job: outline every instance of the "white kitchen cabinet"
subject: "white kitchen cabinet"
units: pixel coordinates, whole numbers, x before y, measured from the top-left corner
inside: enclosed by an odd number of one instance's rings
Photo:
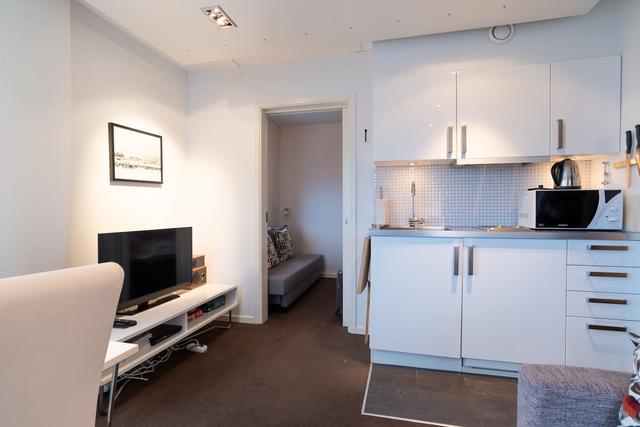
[[[565,356],[566,247],[567,242],[559,240],[515,239],[465,239],[463,312],[462,335],[462,358],[518,363],[535,363],[564,364]]]
[[[633,372],[633,356],[634,347],[627,334],[627,330],[640,335],[640,322],[578,317],[567,317],[566,324],[567,335],[566,354],[566,364],[568,365],[627,372]]]
[[[370,333],[372,349],[453,358],[460,358],[460,342],[462,297],[461,263],[456,271],[456,260],[461,254],[462,240],[442,238],[384,237],[372,237],[371,283],[371,304]]]
[[[456,155],[456,77],[453,72],[440,72],[403,74],[374,79],[373,108],[374,125],[373,140],[373,158],[379,164],[406,164],[410,161],[452,161]]]
[[[457,78],[458,120],[459,133],[458,156],[458,163],[487,163],[539,157],[548,157],[550,153],[549,143],[550,119],[549,104],[550,64],[536,64],[490,69],[460,71]]]
[[[620,147],[621,58],[617,56],[591,58],[551,63],[551,154],[560,156],[611,153],[619,153]]]

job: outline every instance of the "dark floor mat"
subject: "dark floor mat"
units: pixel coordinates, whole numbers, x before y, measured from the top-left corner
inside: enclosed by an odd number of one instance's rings
[[[516,426],[517,383],[515,379],[436,371],[376,364],[371,366],[370,375],[362,411],[364,415],[388,418],[430,425],[476,427],[509,427]]]

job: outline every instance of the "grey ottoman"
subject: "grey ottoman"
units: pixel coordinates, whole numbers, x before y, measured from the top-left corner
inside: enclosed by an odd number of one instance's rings
[[[522,365],[518,381],[517,427],[614,427],[618,425],[618,412],[622,398],[625,394],[631,374],[578,367],[547,365]]]

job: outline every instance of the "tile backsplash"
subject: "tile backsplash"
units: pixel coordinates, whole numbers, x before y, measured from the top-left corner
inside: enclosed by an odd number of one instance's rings
[[[550,174],[550,168],[553,163],[528,164],[470,165],[463,166],[441,165],[394,167],[377,167],[374,171],[374,182],[376,198],[382,186],[383,198],[389,200],[391,224],[405,224],[411,214],[411,183],[415,180],[416,187],[415,210],[416,216],[425,219],[427,225],[465,226],[488,225],[499,225],[512,226],[517,224],[520,195],[529,188],[541,185],[547,188],[553,188],[553,181]],[[590,188],[590,161],[579,161],[583,189]]]

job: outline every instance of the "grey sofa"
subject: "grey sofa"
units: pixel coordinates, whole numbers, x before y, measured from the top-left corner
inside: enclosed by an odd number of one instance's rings
[[[310,254],[297,254],[268,270],[269,303],[278,305],[285,310],[314,283],[320,278],[322,272],[324,261],[322,255]]]
[[[618,413],[622,399],[626,393],[629,380],[632,374],[579,367],[547,365],[523,365],[520,370],[518,382],[517,427],[614,427],[618,425]]]

